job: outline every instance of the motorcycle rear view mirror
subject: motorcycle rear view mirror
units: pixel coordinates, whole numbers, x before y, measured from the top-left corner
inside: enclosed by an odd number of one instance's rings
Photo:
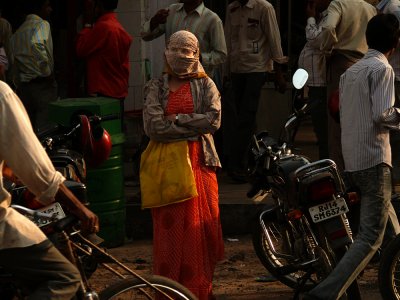
[[[308,74],[306,70],[300,68],[296,70],[296,71],[293,75],[292,80],[293,86],[297,89],[301,89],[305,84],[308,78]]]

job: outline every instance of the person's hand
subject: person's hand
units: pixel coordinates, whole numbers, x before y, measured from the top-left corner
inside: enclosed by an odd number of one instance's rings
[[[316,4],[315,0],[309,0],[308,2],[307,0],[306,13],[306,14],[308,18],[312,17],[316,18]]]
[[[275,87],[280,93],[284,93],[286,90],[287,85],[286,80],[281,72],[277,72],[275,75]]]
[[[159,25],[161,24],[165,24],[167,20],[167,18],[169,14],[169,10],[167,9],[161,9],[153,16],[150,22],[150,29],[153,30]]]
[[[86,233],[95,233],[99,232],[99,221],[98,216],[91,211],[85,207],[83,205],[80,210],[75,212],[75,215],[80,219],[82,231]]]
[[[167,115],[166,118],[168,120],[174,122],[176,121],[176,114],[170,114],[172,115]]]
[[[99,231],[99,220],[97,216],[85,206],[81,202],[64,184],[60,184],[58,191],[56,195],[55,199],[63,205],[74,215],[81,221],[81,228],[84,233],[95,233]]]

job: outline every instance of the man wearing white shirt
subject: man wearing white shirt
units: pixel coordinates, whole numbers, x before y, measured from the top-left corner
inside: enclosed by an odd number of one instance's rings
[[[9,272],[30,291],[28,299],[54,299],[71,300],[79,286],[81,278],[78,271],[53,245],[39,228],[27,218],[10,207],[11,196],[3,186],[3,167],[5,163],[37,198],[41,204],[47,205],[53,202],[55,198],[70,212],[80,218],[83,232],[96,232],[100,229],[97,216],[90,211],[71,193],[63,183],[65,179],[60,173],[55,170],[43,147],[34,132],[25,109],[20,100],[7,84],[0,80],[0,265],[5,271]]]
[[[248,164],[247,159],[248,151],[255,128],[255,123],[262,88],[267,79],[267,74],[274,70],[275,82],[279,92],[283,93],[286,89],[286,83],[283,73],[283,66],[289,59],[282,53],[281,38],[275,11],[272,4],[264,0],[235,0],[227,8],[224,28],[228,54],[226,65],[226,70],[232,86],[232,97],[227,97],[227,103],[223,109],[223,118],[232,125],[224,127],[224,136],[227,147],[228,164],[227,162],[228,175],[235,181],[242,182],[246,180]]]
[[[25,2],[25,10],[27,14],[25,21],[16,31],[11,38],[11,45],[12,59],[15,69],[15,76],[18,94],[23,102],[35,130],[48,124],[48,103],[57,100],[57,84],[54,75],[54,68],[53,45],[50,25],[47,19],[52,11],[49,0],[31,0]]]
[[[329,100],[330,95],[338,89],[339,79],[346,69],[363,57],[368,48],[365,38],[365,30],[368,22],[376,13],[376,8],[363,0],[331,0],[327,9],[327,17],[319,24],[322,28],[321,33],[309,44],[318,49],[327,52],[333,51],[327,62],[327,95]],[[343,157],[341,152],[340,139],[340,125],[335,121],[333,117],[328,116],[328,133],[329,157],[335,161],[340,171],[344,169]],[[328,1],[330,0],[316,0],[317,2]]]

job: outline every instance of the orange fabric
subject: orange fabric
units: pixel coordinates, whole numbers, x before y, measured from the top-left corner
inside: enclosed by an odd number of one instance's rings
[[[223,258],[224,248],[219,212],[218,199],[218,185],[215,170],[205,166],[200,142],[189,142],[189,153],[199,196],[187,201],[152,209],[153,225],[153,241],[154,273],[160,275],[168,277],[179,282],[188,288],[201,300],[207,300],[212,299],[212,282],[214,270],[217,262]],[[186,84],[170,95],[166,114],[189,113],[193,112],[193,104],[189,84]]]
[[[198,40],[194,34],[186,30],[180,30],[171,35],[169,39],[164,53],[167,67],[167,73],[173,76],[183,79],[207,77],[207,76],[199,60],[200,58],[200,49]]]

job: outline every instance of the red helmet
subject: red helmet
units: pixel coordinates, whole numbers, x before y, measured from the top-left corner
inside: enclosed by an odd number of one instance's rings
[[[79,115],[81,127],[81,149],[84,155],[85,160],[89,167],[95,167],[99,165],[108,159],[111,152],[112,143],[111,138],[108,132],[102,127],[98,124],[92,127],[89,120],[86,115]]]

